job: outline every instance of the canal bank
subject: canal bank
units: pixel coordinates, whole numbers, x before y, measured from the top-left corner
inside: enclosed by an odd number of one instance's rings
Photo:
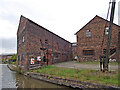
[[[105,85],[95,83],[87,82],[80,81],[72,79],[68,79],[60,77],[53,76],[51,75],[43,74],[32,72],[28,72],[23,74],[25,75],[25,76],[40,80],[46,81],[52,83],[59,85],[63,85],[68,87],[77,88],[112,88],[110,89],[115,88],[116,88],[118,87]],[[9,69],[10,68],[12,67],[8,65]]]
[[[72,88],[67,87],[54,84],[40,80],[35,79],[28,77],[24,76],[26,75],[19,74],[14,71],[12,71],[7,67],[10,65],[5,64],[1,64],[2,68],[2,73],[0,73],[0,76],[2,76],[2,80],[0,82],[3,84],[1,84],[3,89],[6,88],[11,88],[9,89],[14,88],[15,89],[16,87],[16,90],[18,89],[22,89],[26,88],[24,89],[29,88],[27,89],[31,88],[35,88],[42,89],[47,88],[48,89],[49,88],[54,89],[58,89],[59,88],[67,90],[68,89],[72,90]]]

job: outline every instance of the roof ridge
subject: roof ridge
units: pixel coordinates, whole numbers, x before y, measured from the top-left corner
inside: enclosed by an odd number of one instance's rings
[[[20,16],[28,20],[38,26],[42,28],[51,33],[64,40],[65,41],[70,42],[68,43],[72,43],[67,40],[63,38],[49,30],[42,26],[30,19],[25,17],[25,16],[22,15]]]
[[[104,20],[108,22],[111,22],[107,20],[102,17],[101,17],[97,15],[93,18],[86,24],[79,30],[75,33],[75,35],[83,28],[88,24],[95,18],[97,17]],[[115,25],[119,27],[120,27],[120,26],[114,23],[113,24]]]

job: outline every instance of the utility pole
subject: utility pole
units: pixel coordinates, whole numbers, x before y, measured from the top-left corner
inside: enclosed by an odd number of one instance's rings
[[[108,39],[107,43],[106,56],[105,64],[104,71],[108,71],[108,66],[109,60],[110,50],[110,46],[112,34],[112,28],[114,16],[115,9],[115,5],[116,1],[115,3],[116,0],[113,0],[112,3],[111,12],[110,19],[109,28]]]

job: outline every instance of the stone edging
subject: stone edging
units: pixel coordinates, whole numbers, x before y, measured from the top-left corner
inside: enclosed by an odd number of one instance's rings
[[[94,83],[79,81],[71,79],[65,79],[60,77],[56,77],[51,75],[42,74],[38,73],[27,72],[25,75],[29,77],[36,78],[34,79],[42,80],[56,84],[63,85],[75,88],[108,88],[113,89],[111,88],[116,88],[118,87],[103,85]]]
[[[25,76],[40,80],[46,81],[52,83],[60,85],[62,85],[74,88],[107,88],[114,89],[112,88],[117,88],[119,87],[110,86],[99,84],[87,82],[79,81],[71,79],[67,79],[59,77],[57,77],[50,75],[37,73],[29,72],[23,74],[25,75]],[[14,67],[15,68],[17,68],[13,65],[7,65],[8,67],[11,71],[15,71]]]
[[[15,71],[16,66],[15,65],[7,64],[7,66],[11,71]]]

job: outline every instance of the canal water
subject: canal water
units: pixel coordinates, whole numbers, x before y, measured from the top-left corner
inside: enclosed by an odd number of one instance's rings
[[[58,88],[73,89],[71,88],[70,88],[63,86],[58,85],[49,83],[47,82],[34,79],[30,78],[20,74],[15,73],[17,72],[10,71],[10,70],[7,66],[7,64],[0,64],[0,89],[3,88],[17,88],[15,89],[20,88]]]

